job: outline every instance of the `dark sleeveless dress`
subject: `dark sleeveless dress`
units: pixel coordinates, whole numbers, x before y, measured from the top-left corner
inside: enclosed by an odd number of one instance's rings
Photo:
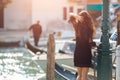
[[[74,65],[77,67],[90,67],[91,65],[91,59],[92,55],[91,52],[91,48],[90,44],[86,42],[78,37],[76,39],[76,46],[74,54]]]
[[[86,39],[86,37],[89,38],[90,33],[91,34],[89,30],[89,29],[82,29],[82,31],[80,33],[83,35],[81,36],[76,36],[76,45],[74,53],[74,66],[79,67],[90,67],[91,65],[91,60],[92,56],[91,51],[91,45],[89,43],[88,39]],[[78,27],[84,26],[82,27],[84,28],[85,25],[80,25],[82,24],[78,25]]]

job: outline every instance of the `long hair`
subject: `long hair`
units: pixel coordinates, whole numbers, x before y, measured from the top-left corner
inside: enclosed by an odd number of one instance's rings
[[[90,42],[90,38],[92,41],[92,38],[95,34],[95,28],[94,23],[89,13],[88,12],[83,10],[84,11],[82,11],[77,15],[82,16],[82,19],[79,21],[83,23],[82,24],[80,27],[81,36],[84,35],[84,38],[89,40]]]

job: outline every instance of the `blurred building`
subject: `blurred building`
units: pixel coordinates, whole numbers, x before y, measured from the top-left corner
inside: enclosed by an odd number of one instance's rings
[[[12,0],[12,2],[8,4],[5,8],[0,10],[0,15],[1,13],[0,17],[1,15],[0,20],[0,28],[5,29],[24,29],[28,27],[31,23],[31,21],[32,17],[31,19],[32,14],[31,7],[30,7],[32,2],[30,1],[32,0]],[[5,0],[0,0],[0,1],[4,1]]]
[[[40,20],[44,31],[48,30],[49,24],[52,21],[58,20],[62,22],[59,22],[64,24],[62,25],[61,23],[61,26],[66,27],[67,21],[69,16],[69,13],[73,12],[77,14],[78,13],[83,9],[87,9],[87,10],[91,11],[91,13],[95,18],[101,15],[94,15],[97,14],[92,12],[93,10],[96,11],[101,12],[102,4],[102,0],[11,0],[13,1],[4,8],[5,9],[0,9],[0,29],[15,29],[13,30],[19,29],[23,30],[24,29],[29,29],[27,28],[37,20]],[[111,4],[112,2],[114,6],[120,5],[119,4],[117,0],[111,0]],[[62,28],[65,29],[69,29],[67,28]],[[0,0],[0,1],[4,1],[2,0]],[[51,24],[50,26],[52,26]],[[64,23],[63,22],[64,20]]]

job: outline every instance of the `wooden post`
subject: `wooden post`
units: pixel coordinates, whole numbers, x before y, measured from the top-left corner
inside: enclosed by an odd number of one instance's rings
[[[47,80],[56,80],[54,79],[55,77],[55,72],[54,74],[55,64],[55,42],[53,34],[50,34],[48,39],[47,46],[47,78],[46,76]]]
[[[118,13],[117,16],[117,36],[118,34],[117,39],[117,45],[120,45],[120,13]]]

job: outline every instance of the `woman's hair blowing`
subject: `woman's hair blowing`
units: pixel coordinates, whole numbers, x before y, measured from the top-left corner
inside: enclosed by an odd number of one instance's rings
[[[88,36],[92,38],[95,33],[95,27],[92,19],[89,13],[88,12],[83,10],[84,11],[81,11],[78,15],[83,17],[82,22],[83,25],[81,27],[82,30],[80,30],[84,33],[88,32],[87,33],[86,35],[84,34],[86,37]]]

